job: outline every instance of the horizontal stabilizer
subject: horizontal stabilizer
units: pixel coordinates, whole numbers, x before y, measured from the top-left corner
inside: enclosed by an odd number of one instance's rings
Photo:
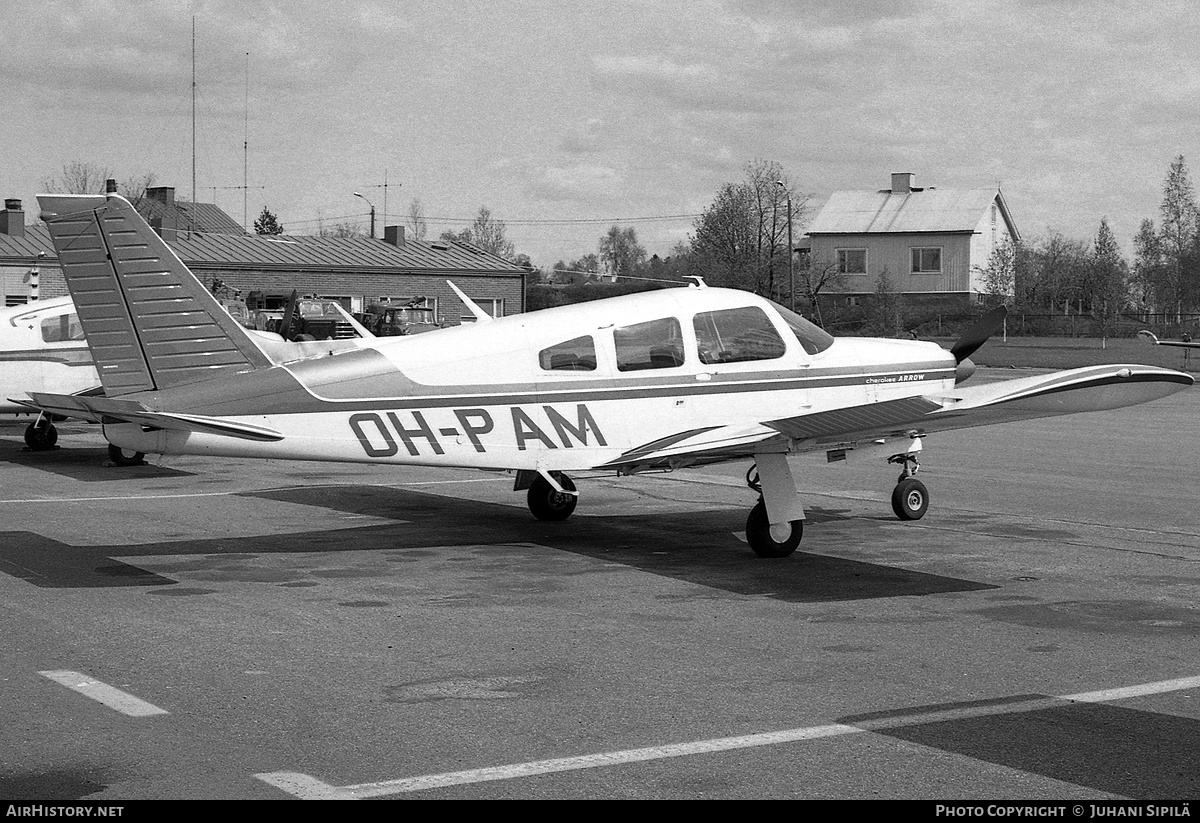
[[[100,397],[87,397],[38,393],[30,393],[31,402],[19,401],[24,405],[54,414],[85,419],[95,422],[127,422],[153,429],[208,433],[250,440],[270,442],[283,440],[284,435],[272,429],[231,419],[179,413],[152,411],[138,402]]]

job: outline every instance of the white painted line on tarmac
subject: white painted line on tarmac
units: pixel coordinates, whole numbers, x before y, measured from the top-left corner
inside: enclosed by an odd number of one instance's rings
[[[856,725],[834,724],[617,751],[573,757],[552,759],[346,786],[333,786],[303,773],[291,772],[258,773],[256,777],[300,799],[362,799],[450,786],[511,779],[557,772],[571,771],[841,736],[884,729],[975,717],[1031,711],[1060,706],[1065,702],[1104,702],[1196,688],[1200,688],[1200,677],[1186,677],[1126,687],[1045,698],[1037,697],[1010,702],[991,703],[940,710],[930,710],[891,716],[877,716]]]
[[[77,672],[66,670],[40,671],[40,674],[70,689],[95,700],[121,713],[135,717],[140,717],[169,714],[167,711],[116,688]]]

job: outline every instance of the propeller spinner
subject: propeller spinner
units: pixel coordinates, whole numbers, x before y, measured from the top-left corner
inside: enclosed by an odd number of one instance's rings
[[[956,385],[961,384],[974,374],[976,366],[969,357],[1002,327],[1008,310],[1002,305],[985,314],[957,340],[950,350],[956,361]]]

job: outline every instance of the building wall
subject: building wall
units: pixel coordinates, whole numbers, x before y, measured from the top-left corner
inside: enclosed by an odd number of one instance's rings
[[[853,249],[862,248],[867,250],[867,273],[863,275],[846,275],[845,284],[839,291],[862,294],[874,293],[878,286],[880,273],[886,269],[894,291],[907,294],[966,292],[970,290],[973,235],[965,233],[947,234],[889,234],[821,235],[811,236],[813,265],[836,265],[837,249]],[[941,273],[911,273],[911,250],[918,247],[936,247],[941,249]]]
[[[1010,239],[1011,233],[998,205],[994,204],[982,217],[972,238],[972,259],[974,263],[971,273],[970,290],[976,293],[985,293],[983,281],[982,270],[987,266],[992,253],[998,246]]]

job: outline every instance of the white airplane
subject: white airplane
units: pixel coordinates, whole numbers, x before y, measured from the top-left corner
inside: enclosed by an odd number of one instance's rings
[[[916,476],[924,435],[941,430],[1120,407],[1164,397],[1193,384],[1189,374],[1143,365],[1097,366],[973,387],[960,386],[974,369],[968,357],[1003,320],[1003,309],[992,312],[948,351],[929,341],[836,338],[783,307],[750,293],[701,286],[669,289],[494,319],[459,292],[478,322],[417,335],[360,341],[361,346],[280,364],[225,312],[123,197],[46,195],[38,197],[104,386],[103,399],[33,392],[28,405],[54,413],[100,420],[113,447],[137,452],[462,467],[512,471],[534,517],[562,521],[574,511],[579,495],[568,473],[603,471],[625,475],[738,459],[755,461],[747,482],[761,496],[746,520],[747,542],[760,556],[789,556],[800,543],[805,515],[787,455],[824,450],[831,461],[867,451],[904,467],[891,499],[900,519],[918,519],[927,511],[928,490]]]
[[[70,296],[63,296],[36,301],[28,304],[0,309],[0,415],[14,415],[14,419],[37,415],[24,431],[25,442],[33,450],[52,448],[57,440],[57,432],[50,417],[10,398],[18,398],[30,392],[51,392],[59,394],[100,394],[101,384]]]

